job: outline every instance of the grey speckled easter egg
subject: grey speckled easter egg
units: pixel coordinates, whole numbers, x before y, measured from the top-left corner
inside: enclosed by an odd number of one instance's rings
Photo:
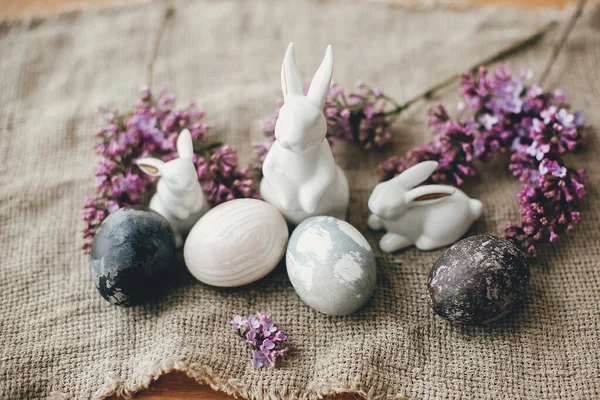
[[[511,312],[515,305],[524,297],[530,276],[529,266],[523,253],[511,242],[502,238],[486,235],[480,235],[464,239],[450,247],[436,262],[429,275],[428,286],[430,304],[437,314],[453,322],[472,324],[485,324],[499,319]]]
[[[142,207],[121,208],[106,218],[97,230],[91,250],[91,273],[95,286],[103,297],[112,304],[127,306],[140,303],[165,290],[165,280],[175,263],[175,243],[174,234],[167,220],[157,213]]]
[[[305,220],[296,227],[289,240],[286,256],[287,271],[291,282],[300,298],[311,307],[323,313],[333,315],[348,315],[359,309],[369,300],[376,283],[376,260],[370,245],[358,230],[346,222],[332,217],[316,216]]]

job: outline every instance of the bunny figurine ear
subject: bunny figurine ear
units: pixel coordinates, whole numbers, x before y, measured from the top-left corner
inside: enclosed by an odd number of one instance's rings
[[[309,98],[316,102],[322,108],[324,107],[333,73],[333,63],[332,46],[328,45],[324,58],[320,66],[316,72],[312,80],[307,96]]]
[[[440,201],[444,198],[453,194],[457,190],[451,186],[441,185],[425,185],[413,189],[406,193],[406,203],[413,203],[413,205],[420,204],[430,204],[434,202]]]
[[[293,41],[288,47],[283,62],[281,72],[281,81],[282,91],[285,99],[288,96],[299,96],[303,95],[303,91],[302,82],[295,61],[295,47]]]
[[[162,175],[162,169],[165,163],[163,161],[153,158],[142,158],[135,162],[140,168],[143,172],[151,176],[158,177]]]
[[[178,153],[180,158],[192,159],[194,154],[193,147],[193,143],[191,134],[188,129],[183,129],[178,136],[176,145]]]
[[[403,172],[396,178],[398,182],[402,184],[406,188],[412,188],[416,186],[426,180],[437,168],[439,164],[437,161],[433,161],[429,160],[417,164],[409,168]]]

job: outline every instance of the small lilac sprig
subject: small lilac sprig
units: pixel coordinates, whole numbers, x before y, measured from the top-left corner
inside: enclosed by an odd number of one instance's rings
[[[390,142],[391,138],[390,127],[404,108],[391,98],[387,96],[378,89],[374,89],[363,83],[358,83],[357,87],[354,92],[347,93],[338,85],[332,84],[329,89],[324,108],[327,126],[327,132],[326,137],[332,146],[336,139],[346,140],[356,145],[363,150],[378,149],[382,148]],[[252,167],[257,170],[261,169],[264,158],[275,140],[275,128],[280,109],[284,103],[280,100],[276,103],[274,117],[261,123],[261,131],[265,137],[265,141],[254,145],[255,156],[252,161]]]
[[[218,146],[214,152],[209,151],[203,156],[198,156],[195,161],[198,175],[204,190],[207,195],[209,203],[213,206],[238,198],[257,198],[259,197],[250,168],[239,168],[239,164],[237,151],[228,145]]]
[[[347,140],[364,150],[383,148],[391,139],[390,127],[404,108],[398,104],[391,98],[385,95],[381,90],[373,88],[363,83],[359,82],[355,91],[347,94],[341,87],[335,84],[330,86],[324,110],[326,118],[329,137]]]
[[[122,207],[145,203],[157,179],[143,174],[135,164],[136,159],[151,156],[167,161],[177,157],[176,140],[181,130],[188,128],[194,141],[195,151],[194,161],[198,169],[199,176],[212,206],[233,198],[244,197],[256,197],[257,190],[254,186],[248,169],[239,169],[235,149],[217,144],[203,145],[203,139],[210,127],[202,122],[205,113],[193,103],[184,108],[176,108],[176,97],[163,88],[156,98],[147,88],[140,90],[140,99],[131,111],[124,113],[100,109],[107,122],[97,133],[98,142],[95,149],[100,158],[95,173],[95,196],[86,198],[82,214],[86,226],[83,233],[84,242],[83,249],[87,254],[90,250],[96,230],[107,216]]]
[[[519,245],[529,256],[535,256],[537,244],[557,241],[561,234],[572,231],[580,220],[579,211],[581,200],[585,193],[585,172],[566,168],[561,158],[565,154],[577,150],[582,144],[583,132],[588,128],[580,111],[571,112],[564,91],[545,92],[537,85],[530,83],[532,75],[527,71],[518,77],[511,74],[508,66],[502,66],[491,75],[483,66],[476,71],[463,74],[459,84],[459,90],[463,98],[458,108],[458,115],[453,120],[442,105],[430,112],[430,124],[434,132],[434,139],[409,151],[404,157],[392,156],[379,165],[377,172],[381,181],[390,179],[416,163],[427,160],[439,160],[439,167],[428,181],[461,186],[466,178],[477,174],[475,161],[486,161],[496,152],[511,154],[509,168],[518,179],[526,184],[519,196],[521,220],[519,224],[507,223],[504,235]]]
[[[287,335],[274,324],[270,315],[258,312],[256,315],[250,315],[246,318],[237,315],[229,322],[240,337],[244,343],[248,344],[252,349],[252,365],[258,369],[267,363],[272,367],[275,367],[277,358],[282,357],[290,350],[282,345],[287,341]]]
[[[520,211],[521,221],[519,225],[507,221],[504,234],[506,238],[520,244],[522,249],[530,256],[536,256],[536,244],[546,242],[554,243],[559,240],[560,235],[574,230],[575,226],[581,220],[579,208],[580,203],[585,193],[585,189],[583,183],[585,179],[585,171],[568,169],[558,161],[543,159],[539,166],[539,175],[537,185],[525,184],[518,196],[521,207]]]
[[[379,165],[377,170],[380,181],[388,180],[399,174],[411,166],[426,160],[434,160],[439,162],[439,168],[429,177],[429,182],[449,184],[459,186],[464,183],[465,178],[476,175],[476,171],[473,165],[474,160],[473,137],[474,124],[470,118],[463,122],[451,120],[444,106],[440,105],[435,109],[429,111],[430,119],[429,123],[435,133],[435,138],[422,145],[410,150],[404,157],[392,156],[385,160]]]

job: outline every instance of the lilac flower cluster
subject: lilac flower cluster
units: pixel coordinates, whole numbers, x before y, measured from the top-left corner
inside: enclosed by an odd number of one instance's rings
[[[539,177],[536,184],[525,184],[518,196],[519,202],[521,206],[520,210],[521,220],[520,224],[507,223],[505,229],[505,237],[519,243],[526,253],[534,257],[536,253],[536,244],[545,241],[552,243],[557,242],[563,233],[571,232],[581,220],[579,209],[580,202],[585,193],[584,183],[585,179],[585,171],[568,169],[558,161],[547,159],[543,159],[539,166]]]
[[[217,148],[212,154],[208,154],[204,157],[198,157],[196,163],[198,175],[208,199],[209,203],[214,206],[236,198],[259,198],[258,193],[251,172],[249,168],[239,168],[239,164],[237,151],[228,145],[224,145]]]
[[[575,151],[581,146],[583,133],[587,127],[582,112],[571,112],[564,91],[544,92],[539,86],[530,83],[531,73],[525,72],[519,76],[513,76],[507,66],[502,66],[493,74],[482,67],[474,72],[467,72],[461,76],[459,87],[463,100],[459,104],[457,117],[453,120],[442,105],[430,112],[430,124],[434,132],[434,138],[425,144],[409,151],[405,157],[392,156],[377,167],[380,180],[389,180],[410,166],[425,160],[437,160],[440,164],[438,169],[431,177],[429,181],[461,186],[466,178],[477,174],[475,161],[487,161],[494,152],[508,153],[510,157],[509,169],[525,185],[519,196],[521,220],[519,224],[507,223],[504,235],[518,244],[530,257],[536,254],[536,244],[544,242],[556,242],[564,232],[570,232],[579,221],[579,206],[584,193],[585,171],[567,168],[562,159],[563,154]]]
[[[381,181],[389,180],[411,166],[420,162],[428,160],[435,160],[439,162],[439,168],[430,176],[430,182],[451,184],[459,187],[467,176],[474,176],[476,172],[473,166],[473,150],[472,137],[474,126],[468,123],[462,124],[451,120],[444,107],[440,105],[437,109],[430,110],[430,124],[436,134],[434,138],[423,145],[410,150],[405,157],[392,156],[382,162],[378,167],[378,176]]]
[[[257,368],[261,367],[268,362],[271,367],[275,367],[277,358],[282,356],[288,352],[289,348],[283,347],[283,343],[287,341],[287,335],[274,324],[270,315],[258,312],[256,315],[249,315],[246,319],[238,315],[229,322],[236,331],[244,343],[246,343],[253,349],[252,354],[252,365]]]
[[[95,171],[96,196],[86,198],[82,214],[86,226],[83,233],[84,241],[83,251],[89,252],[97,228],[107,216],[122,207],[146,202],[157,179],[140,172],[135,164],[135,160],[150,156],[160,158],[166,161],[177,157],[176,140],[179,132],[185,128],[189,130],[196,144],[201,142],[209,127],[201,121],[205,113],[193,103],[182,109],[175,106],[176,98],[166,90],[162,90],[156,99],[148,89],[142,89],[139,100],[132,111],[124,114],[101,109],[107,123],[97,133],[98,142],[94,149],[101,158]],[[234,150],[226,146],[219,148],[212,155],[215,145],[197,149],[194,161],[198,169],[199,177],[213,205],[237,197],[254,197],[256,192],[248,169],[238,169],[237,155]]]
[[[391,141],[390,127],[403,109],[400,105],[377,89],[372,88],[363,83],[359,83],[355,91],[348,94],[338,85],[332,84],[329,89],[324,109],[327,125],[327,138],[332,145],[336,139],[347,140],[364,150],[383,147]],[[266,154],[275,140],[275,126],[283,101],[277,101],[273,118],[261,123],[261,130],[266,139],[263,143],[255,143],[255,156],[252,163],[253,168],[260,170]]]

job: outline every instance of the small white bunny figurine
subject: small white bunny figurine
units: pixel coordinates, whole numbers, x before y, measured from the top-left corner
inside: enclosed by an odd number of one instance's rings
[[[460,239],[482,212],[482,203],[478,200],[469,198],[465,193],[455,187],[444,185],[429,185],[414,187],[427,179],[437,169],[438,161],[425,161],[413,166],[391,180],[378,184],[369,198],[368,207],[372,213],[368,220],[369,227],[376,230],[384,228],[387,232],[381,239],[379,245],[384,252],[393,252],[414,244],[421,250],[430,250],[451,244]]]
[[[151,209],[159,213],[167,219],[174,231],[177,247],[181,247],[183,243],[182,235],[187,234],[195,223],[209,208],[193,162],[193,143],[190,131],[186,129],[179,133],[177,140],[177,149],[179,158],[166,162],[153,158],[145,158],[137,160],[136,163],[146,174],[162,178],[158,181],[156,194],[152,198],[149,205]]]
[[[294,44],[290,43],[285,55],[281,71],[281,82],[284,99],[284,104],[280,110],[275,129],[276,140],[266,156],[262,170],[264,176],[260,185],[261,196],[269,203],[276,207],[290,223],[297,224],[309,217],[319,215],[326,215],[345,220],[349,201],[349,187],[345,174],[335,162],[328,142],[325,138],[327,127],[323,110],[333,71],[333,59],[331,46],[327,47],[324,59],[313,78],[308,93],[304,96],[302,82],[295,63]]]

